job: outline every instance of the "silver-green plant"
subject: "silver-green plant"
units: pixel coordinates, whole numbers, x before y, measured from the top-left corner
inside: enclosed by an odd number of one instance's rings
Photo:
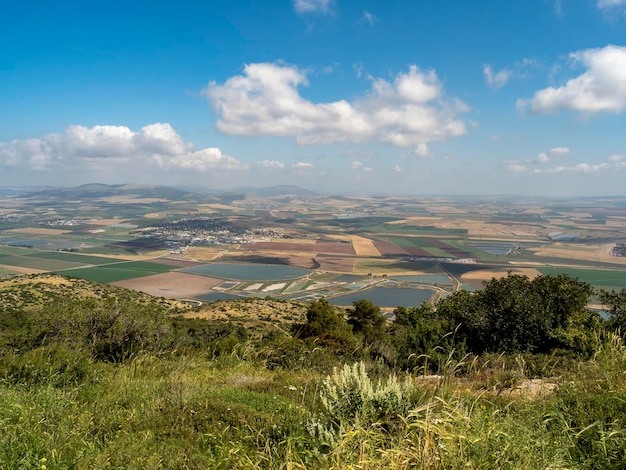
[[[335,367],[332,374],[323,381],[319,393],[319,398],[322,409],[321,413],[309,420],[308,428],[311,433],[327,444],[332,445],[340,435],[357,426],[368,426],[406,414],[410,406],[410,397],[414,387],[413,383],[409,377],[404,381],[399,381],[396,376],[390,375],[386,380],[372,381],[367,373],[364,362],[357,362],[352,365],[345,364],[342,368]]]

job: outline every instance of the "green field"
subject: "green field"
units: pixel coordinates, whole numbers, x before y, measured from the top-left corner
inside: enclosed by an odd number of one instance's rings
[[[35,251],[32,249],[20,247],[17,247],[5,245],[0,245],[0,255],[28,255],[33,253]]]
[[[83,265],[101,265],[119,262],[120,260],[116,259],[79,254],[62,252],[38,252],[31,255],[29,257],[51,260],[79,263]]]
[[[30,255],[26,256],[14,255],[0,254],[0,264],[39,270],[46,271],[60,270],[76,268],[81,266],[81,263],[76,263],[57,260],[42,259]]]
[[[132,261],[130,262],[121,262],[104,266],[63,270],[56,273],[60,274],[85,279],[97,282],[108,283],[142,277],[161,273],[170,272],[178,267],[139,261]]]
[[[545,268],[539,268],[539,270],[542,274],[549,275],[567,274],[568,275],[579,279],[590,284],[595,287],[616,288],[626,288],[626,270],[608,270],[586,269],[580,269],[560,267],[547,267]]]
[[[421,248],[429,253],[435,257],[442,257],[447,258],[451,256],[450,253],[438,248],[433,247],[422,239],[418,238],[402,237],[392,237],[391,240],[393,242],[397,245],[403,248],[407,248],[416,247]]]
[[[7,276],[10,276],[18,274],[17,272],[1,267],[0,268],[0,278]]]

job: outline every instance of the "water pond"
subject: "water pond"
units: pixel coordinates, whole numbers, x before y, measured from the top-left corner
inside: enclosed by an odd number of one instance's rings
[[[390,288],[377,287],[363,291],[329,299],[330,304],[341,306],[351,306],[354,301],[365,299],[380,307],[387,308],[394,308],[398,306],[414,307],[420,305],[431,298],[433,291],[429,289]]]

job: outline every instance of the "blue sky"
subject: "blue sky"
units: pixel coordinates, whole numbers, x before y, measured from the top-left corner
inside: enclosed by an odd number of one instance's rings
[[[499,194],[565,196],[626,194],[626,0],[433,1],[329,0],[242,0],[95,2],[31,0],[6,4],[0,17],[0,185],[75,185],[93,182],[183,185],[222,189],[292,184],[325,193],[372,194]]]

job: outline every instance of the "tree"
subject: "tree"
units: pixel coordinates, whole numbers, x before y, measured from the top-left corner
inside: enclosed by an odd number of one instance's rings
[[[365,344],[371,344],[377,341],[383,341],[386,324],[386,318],[381,312],[380,308],[368,300],[363,299],[353,302],[354,309],[348,310],[348,322],[352,327],[354,333],[363,335]]]
[[[319,299],[309,304],[306,314],[306,323],[294,325],[293,330],[294,336],[301,339],[316,338],[323,344],[330,345],[337,343],[344,345],[352,344],[354,341],[349,327],[345,320],[338,314],[333,306],[325,299]]]
[[[519,352],[523,351],[546,353],[558,348],[585,351],[590,343],[593,330],[598,324],[597,316],[586,307],[593,288],[588,284],[564,274],[556,276],[539,276],[531,281],[528,277],[509,273],[506,277],[485,282],[483,289],[475,293],[460,291],[438,302],[436,309],[438,316],[452,319],[459,327],[459,335],[464,338],[470,351],[480,353],[484,351],[505,352]]]
[[[619,291],[609,291],[602,289],[599,293],[600,302],[601,302],[605,310],[609,316],[608,326],[613,329],[619,329],[622,333],[626,333],[626,289],[624,288]]]

